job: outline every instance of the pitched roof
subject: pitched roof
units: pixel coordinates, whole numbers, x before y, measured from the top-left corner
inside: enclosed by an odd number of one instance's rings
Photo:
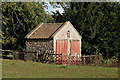
[[[65,23],[41,23],[36,27],[29,33],[25,36],[25,38],[30,39],[34,39],[45,38],[49,38],[61,27],[63,27],[61,26]]]

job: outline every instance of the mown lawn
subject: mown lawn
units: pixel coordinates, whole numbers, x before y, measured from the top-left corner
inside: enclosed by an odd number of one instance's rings
[[[75,66],[74,65],[72,66],[68,65],[68,66],[57,65],[53,64],[44,64],[36,62],[27,61],[27,62],[16,60],[7,60],[3,59],[2,64],[2,72],[3,70],[2,74],[3,78],[118,78],[118,69],[116,68],[106,67],[90,66],[79,66],[81,65]]]

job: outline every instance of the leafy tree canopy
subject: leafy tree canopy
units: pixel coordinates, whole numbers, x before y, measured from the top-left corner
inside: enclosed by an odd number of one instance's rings
[[[25,35],[29,32],[41,22],[44,22],[46,20],[47,22],[51,22],[53,18],[49,15],[45,13],[44,7],[40,3],[36,2],[29,3],[27,2],[6,2],[2,3],[2,17],[3,19],[2,24],[3,22],[2,27],[2,39],[3,49],[13,49],[11,50],[20,49],[25,49],[25,38],[24,40]]]
[[[78,3],[73,2],[69,3],[57,3],[59,4],[63,7],[64,11],[64,13],[62,14],[58,13],[60,12],[54,13],[53,18],[55,18],[55,22],[61,22],[70,21],[74,26],[80,34],[81,36],[82,34],[82,54],[98,54],[100,53],[104,55],[105,56],[111,56],[115,55],[118,56],[120,51],[120,38],[119,34],[120,30],[120,4],[116,2],[112,3],[91,3],[83,2]]]

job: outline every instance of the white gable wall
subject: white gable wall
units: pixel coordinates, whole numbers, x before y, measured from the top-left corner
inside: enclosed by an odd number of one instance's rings
[[[54,39],[68,39],[67,37],[67,33],[69,29],[70,33],[70,38],[69,39],[79,40],[81,39],[81,37],[78,32],[77,32],[73,26],[70,22],[67,22],[67,23],[54,37]]]
[[[69,40],[80,40],[80,49],[81,47],[81,36],[79,34],[70,22],[65,22],[68,24],[64,25],[64,27],[62,29],[55,34],[53,39],[54,41],[54,50],[56,53],[56,40],[61,40],[68,39],[67,35],[68,29],[70,32],[70,36]],[[80,50],[81,52],[81,49]]]

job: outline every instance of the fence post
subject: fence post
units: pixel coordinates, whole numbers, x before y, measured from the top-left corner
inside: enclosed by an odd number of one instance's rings
[[[83,57],[84,63],[85,66],[85,53]]]
[[[17,51],[18,56],[18,60],[20,60],[20,55],[21,55],[20,51]]]
[[[82,63],[81,60],[82,62],[82,57],[80,55],[79,57],[79,62],[80,66]]]
[[[75,57],[75,65],[77,65],[77,64],[78,60],[77,62],[78,58],[77,59],[78,56],[76,52]]]
[[[36,56],[36,61],[38,61],[38,56],[40,52],[38,50]]]
[[[55,59],[54,57],[55,60],[54,61],[56,65],[56,52],[55,54]]]
[[[24,62],[26,60],[26,56],[27,52],[25,50],[24,55]]]
[[[100,59],[101,55],[98,55],[99,61],[99,65],[101,65]]]
[[[15,57],[15,52],[13,50],[13,56],[12,58],[14,61]]]
[[[91,55],[89,56],[90,60],[90,65],[92,65],[92,56]]]

